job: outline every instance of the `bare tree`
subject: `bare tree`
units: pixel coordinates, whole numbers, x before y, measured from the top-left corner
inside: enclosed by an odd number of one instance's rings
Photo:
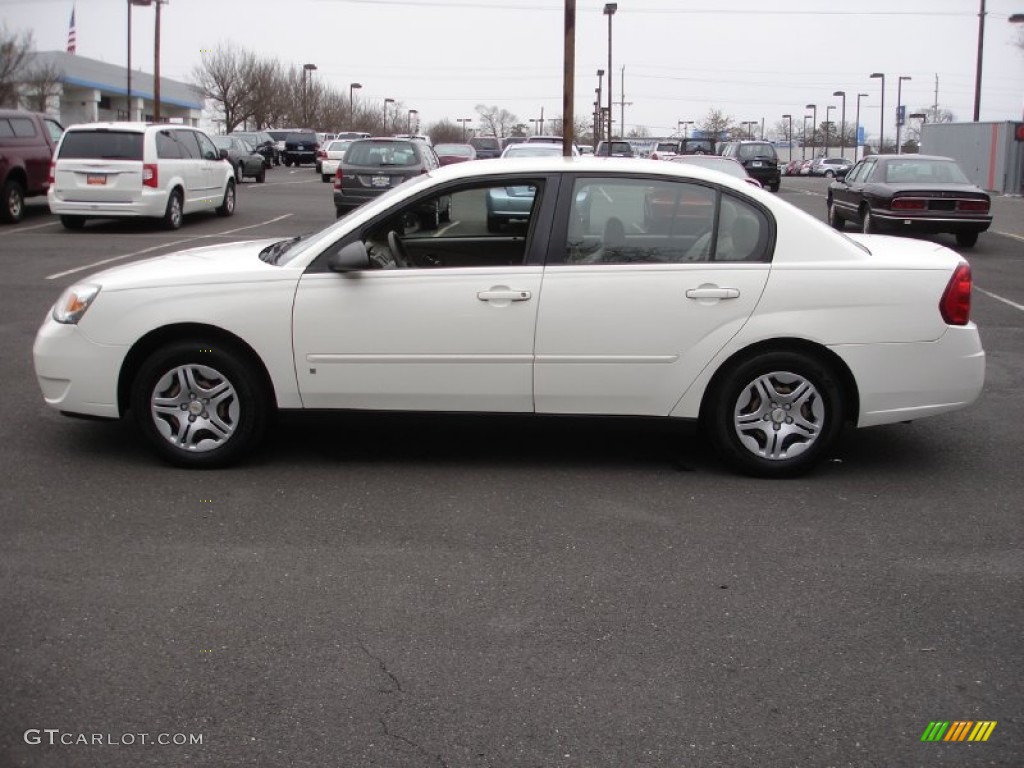
[[[34,47],[34,39],[30,30],[20,33],[9,31],[6,22],[0,30],[0,106],[17,107],[19,94],[18,87],[28,65],[28,58]]]
[[[426,132],[434,144],[447,143],[462,143],[463,139],[463,130],[461,126],[446,118],[433,123],[426,128]]]
[[[254,61],[247,74],[245,92],[247,96],[245,111],[252,128],[258,130],[281,125],[290,108],[289,100],[283,97],[287,92],[285,88],[285,75],[278,59],[261,58]]]
[[[225,133],[230,133],[246,121],[250,102],[248,87],[250,76],[256,65],[255,55],[247,50],[239,49],[228,43],[219,43],[212,53],[203,54],[202,63],[193,68],[192,77],[193,83],[204,92],[205,96],[214,103],[217,111],[221,114]]]
[[[23,81],[24,86],[23,95],[24,102],[29,109],[39,112],[46,112],[50,99],[61,94],[64,71],[53,62],[43,64],[38,64],[32,67]]]
[[[923,122],[918,119],[907,119],[904,129],[907,142],[920,143],[921,131],[924,122],[931,123],[952,123],[955,119],[954,113],[950,110],[933,105],[926,107],[921,107],[914,110],[908,110],[908,114],[925,114],[926,118]]]
[[[637,138],[641,139],[646,138],[650,138],[651,134],[650,129],[643,125],[635,125],[627,134],[626,138]]]
[[[482,104],[478,104],[475,109],[479,116],[484,129],[483,133],[501,138],[508,135],[513,126],[519,123],[518,117],[506,109],[495,106],[489,106]]]
[[[734,118],[726,114],[720,109],[711,108],[708,113],[698,124],[698,128],[705,137],[722,139],[729,135],[734,128]]]

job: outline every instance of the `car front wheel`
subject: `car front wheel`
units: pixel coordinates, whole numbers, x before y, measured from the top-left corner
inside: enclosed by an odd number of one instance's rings
[[[865,205],[862,211],[861,231],[865,234],[877,234],[879,231],[878,226],[872,215],[870,208]]]
[[[955,234],[957,244],[961,247],[966,248],[972,248],[977,242],[979,235],[978,231],[963,231]]]
[[[242,355],[230,345],[207,339],[178,341],[154,352],[139,369],[131,393],[131,407],[134,420],[147,440],[163,458],[176,465],[197,468],[224,466],[236,460],[255,446],[265,430],[268,418],[268,398],[260,381]]]
[[[229,180],[225,189],[222,205],[216,208],[217,214],[223,217],[232,216],[235,210],[236,198],[236,190],[234,180]]]
[[[829,368],[811,356],[798,352],[778,351],[762,353],[740,363],[729,370],[713,395],[705,414],[707,430],[717,451],[727,463],[744,473],[762,477],[790,477],[806,472],[820,460],[841,432],[844,405],[839,385]]]
[[[163,219],[164,228],[171,230],[178,230],[181,226],[183,217],[182,196],[180,190],[175,189],[171,194],[169,198]]]
[[[828,223],[835,229],[840,231],[844,229],[845,223],[844,219],[838,215],[833,198],[829,198],[827,202],[827,215]]]

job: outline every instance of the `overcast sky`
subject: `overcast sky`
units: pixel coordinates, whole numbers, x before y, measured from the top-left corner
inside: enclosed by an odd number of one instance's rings
[[[878,135],[880,81],[868,79],[872,71],[886,72],[886,132],[893,131],[897,76],[907,75],[902,97],[910,112],[933,103],[938,76],[938,103],[963,121],[972,119],[980,0],[748,0],[619,0],[613,23],[614,101],[621,101],[622,66],[625,70],[625,126],[644,125],[657,134],[671,133],[681,120],[699,120],[715,107],[739,120],[765,120],[768,127],[790,112],[798,123],[806,104],[817,103],[819,123],[828,105],[841,106],[835,90],[847,91],[847,121],[853,122],[857,92],[862,92],[862,121],[869,135]],[[561,114],[564,3],[560,0],[171,0],[162,10],[162,75],[186,81],[206,50],[228,41],[294,65],[316,64],[316,75],[344,91],[353,80],[363,83],[358,100],[393,98],[418,111],[424,124],[443,118],[475,117],[474,106],[482,102],[507,108],[524,121]],[[1024,109],[1024,51],[1013,44],[1024,26],[1007,23],[1011,13],[1024,13],[1024,0],[987,0],[981,120],[1020,120]],[[126,60],[126,0],[76,0],[78,54],[122,65]],[[591,116],[598,69],[607,69],[607,21],[601,1],[577,0],[575,111]],[[73,0],[0,0],[0,17],[10,30],[33,30],[38,50],[64,50]],[[134,9],[133,61],[148,73],[153,69],[153,8]]]

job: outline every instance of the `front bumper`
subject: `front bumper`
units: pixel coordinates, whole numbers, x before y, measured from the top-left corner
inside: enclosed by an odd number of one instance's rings
[[[87,337],[78,326],[56,323],[49,314],[38,332],[33,346],[34,368],[44,399],[49,406],[64,413],[116,419],[120,415],[117,400],[117,386],[119,373],[128,350],[128,346],[98,344]]]

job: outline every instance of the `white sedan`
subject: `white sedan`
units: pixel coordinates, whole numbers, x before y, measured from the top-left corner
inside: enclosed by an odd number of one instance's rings
[[[321,159],[321,173],[322,181],[326,183],[331,182],[349,145],[354,141],[349,139],[347,140],[334,140],[329,142],[324,150],[324,155]]]
[[[967,262],[951,249],[929,242],[873,235],[843,235],[771,194],[724,174],[684,164],[601,158],[538,158],[459,164],[424,174],[398,186],[313,235],[284,241],[251,241],[191,249],[100,272],[66,289],[37,334],[34,364],[45,402],[63,413],[134,420],[158,454],[179,466],[204,467],[233,463],[258,444],[274,409],[350,409],[654,416],[698,421],[722,458],[741,472],[781,477],[806,471],[826,454],[845,423],[865,428],[960,410],[978,398],[986,360],[970,313],[972,277]],[[522,189],[532,203],[511,228],[492,233],[485,224],[488,191]],[[452,221],[441,230],[422,230],[417,212],[450,195]]]

